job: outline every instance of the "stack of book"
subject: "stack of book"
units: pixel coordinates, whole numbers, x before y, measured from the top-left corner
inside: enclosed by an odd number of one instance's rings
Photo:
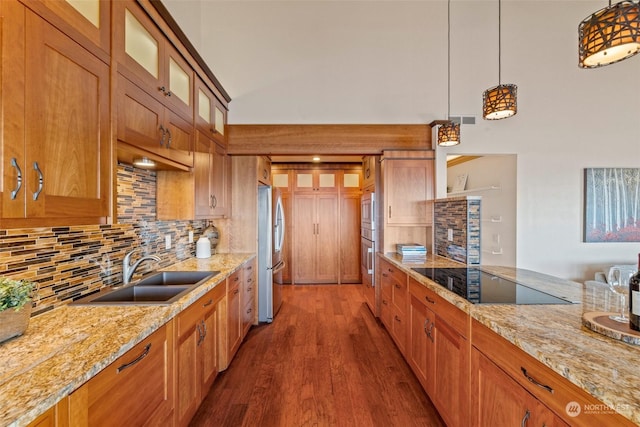
[[[402,258],[402,262],[424,263],[426,261],[427,251],[425,246],[415,243],[406,243],[402,244],[396,244],[396,251]]]

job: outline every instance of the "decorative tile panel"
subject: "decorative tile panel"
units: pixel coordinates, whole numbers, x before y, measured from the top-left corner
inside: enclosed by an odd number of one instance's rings
[[[436,200],[434,204],[434,241],[435,245],[434,254],[468,264],[480,264],[480,208],[481,202],[480,198],[471,196],[442,199]],[[448,229],[453,230],[453,240],[449,242],[448,235]]]
[[[122,261],[126,253],[135,248],[141,248],[141,253],[158,255],[163,260],[159,263],[146,262],[141,265],[136,277],[148,271],[167,266],[195,255],[195,243],[188,243],[188,231],[193,231],[195,241],[206,227],[206,221],[156,221],[156,172],[139,169],[119,163],[117,171],[117,206],[118,224],[21,229],[10,229],[0,230],[0,275],[37,282],[38,291],[34,303],[34,316],[99,290],[103,287],[122,284]],[[165,251],[165,235],[172,235],[172,248]],[[221,221],[220,234],[228,230],[228,221]]]

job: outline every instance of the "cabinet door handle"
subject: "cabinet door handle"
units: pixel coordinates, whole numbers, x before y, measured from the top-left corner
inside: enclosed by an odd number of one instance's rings
[[[521,423],[521,427],[526,427],[528,420],[530,417],[530,411],[527,409],[522,419]]]
[[[172,140],[172,135],[171,130],[167,128],[166,131],[168,135],[168,139],[166,144],[166,148],[169,148],[171,144]]]
[[[165,128],[161,125],[160,125],[159,129],[162,134],[160,142],[160,145],[161,147],[164,146],[164,142],[166,134],[166,132]]]
[[[388,305],[388,302],[385,300],[384,300],[381,302],[385,305]]]
[[[203,342],[207,334],[207,330],[206,323],[203,321],[201,322],[202,326],[202,331],[203,329],[202,336],[202,340]]]
[[[425,320],[423,326],[424,331],[427,336],[429,335],[429,333],[427,329],[427,325],[428,326],[430,321],[429,318],[425,318]]]
[[[159,92],[160,91],[164,94],[166,94],[166,90],[165,86],[162,86],[158,87]]]
[[[239,289],[237,289],[234,291],[234,295],[237,295],[239,293]]]
[[[214,210],[217,206],[217,199],[215,195],[210,196],[212,197],[212,208],[214,208]]]
[[[401,322],[401,320],[396,314],[394,317],[394,321],[395,320],[399,322]]]
[[[382,273],[383,278],[384,277],[388,277],[389,276],[385,273]]]
[[[247,312],[245,313],[250,314],[252,312],[252,308],[248,308]]]
[[[247,292],[251,292],[252,288],[253,287],[248,287],[247,290]]]
[[[130,362],[124,364],[117,368],[117,373],[119,373],[128,368],[136,364],[146,357],[149,354],[151,346],[151,342],[147,344],[143,352],[136,358]]]
[[[431,322],[431,323],[428,330],[427,335],[429,339],[430,339],[432,343],[434,342],[433,331],[434,325],[435,327],[435,322]]]
[[[214,300],[210,299],[205,303],[204,302],[203,307],[205,307],[209,306],[214,302],[212,301]]]
[[[388,208],[388,218],[391,219],[392,213],[392,209],[390,205]]]
[[[172,95],[172,93],[169,89],[165,95],[168,97],[171,97]]]
[[[527,371],[524,367],[520,367],[523,374],[527,379],[529,381],[533,384],[544,389],[553,394],[555,390],[551,387],[547,385],[541,383],[527,373]]]
[[[268,176],[268,173],[266,169],[264,169],[263,172],[263,177],[265,180]]]
[[[12,158],[11,161],[11,165],[15,168],[17,172],[16,185],[15,189],[11,192],[11,199],[13,200],[16,198],[19,191],[22,185],[22,174],[21,169],[18,164],[16,158]]]
[[[199,347],[203,340],[203,336],[202,331],[199,323],[196,324],[196,328],[198,335],[198,339],[196,345]]]
[[[402,288],[402,286],[396,283],[395,285],[394,283],[395,288],[400,289]]]
[[[33,201],[37,200],[43,188],[44,179],[43,174],[37,162],[34,162],[33,166],[34,170],[38,173],[38,187],[37,191],[33,193]]]
[[[426,301],[432,304],[435,304],[436,302],[436,301],[432,299],[427,296],[425,296]]]

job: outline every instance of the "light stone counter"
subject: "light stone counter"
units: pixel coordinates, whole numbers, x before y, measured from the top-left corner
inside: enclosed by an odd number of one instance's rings
[[[220,271],[220,273],[171,305],[105,306],[64,306],[32,318],[25,334],[0,345],[0,426],[24,426],[54,405],[167,322],[207,292],[223,282],[245,262],[253,258],[254,254],[217,254],[208,259],[188,259],[162,270],[175,270]]]
[[[605,286],[581,284],[526,270],[503,267],[479,266],[483,270],[578,303],[570,305],[521,305],[473,304],[413,271],[411,267],[461,267],[465,266],[439,257],[429,257],[426,264],[403,264],[395,254],[388,254],[383,256],[421,283],[530,355],[557,373],[635,423],[640,425],[640,347],[609,338],[585,328],[582,324],[582,312],[601,311],[616,311],[611,304],[611,297]]]

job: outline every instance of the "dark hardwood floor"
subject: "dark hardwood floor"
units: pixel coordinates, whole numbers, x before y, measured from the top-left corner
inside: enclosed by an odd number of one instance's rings
[[[382,325],[378,323],[364,302],[358,285],[299,285],[285,287],[282,307],[272,324],[256,326],[252,328],[229,368],[220,374],[191,423],[192,426],[278,426],[444,426],[435,409]]]

